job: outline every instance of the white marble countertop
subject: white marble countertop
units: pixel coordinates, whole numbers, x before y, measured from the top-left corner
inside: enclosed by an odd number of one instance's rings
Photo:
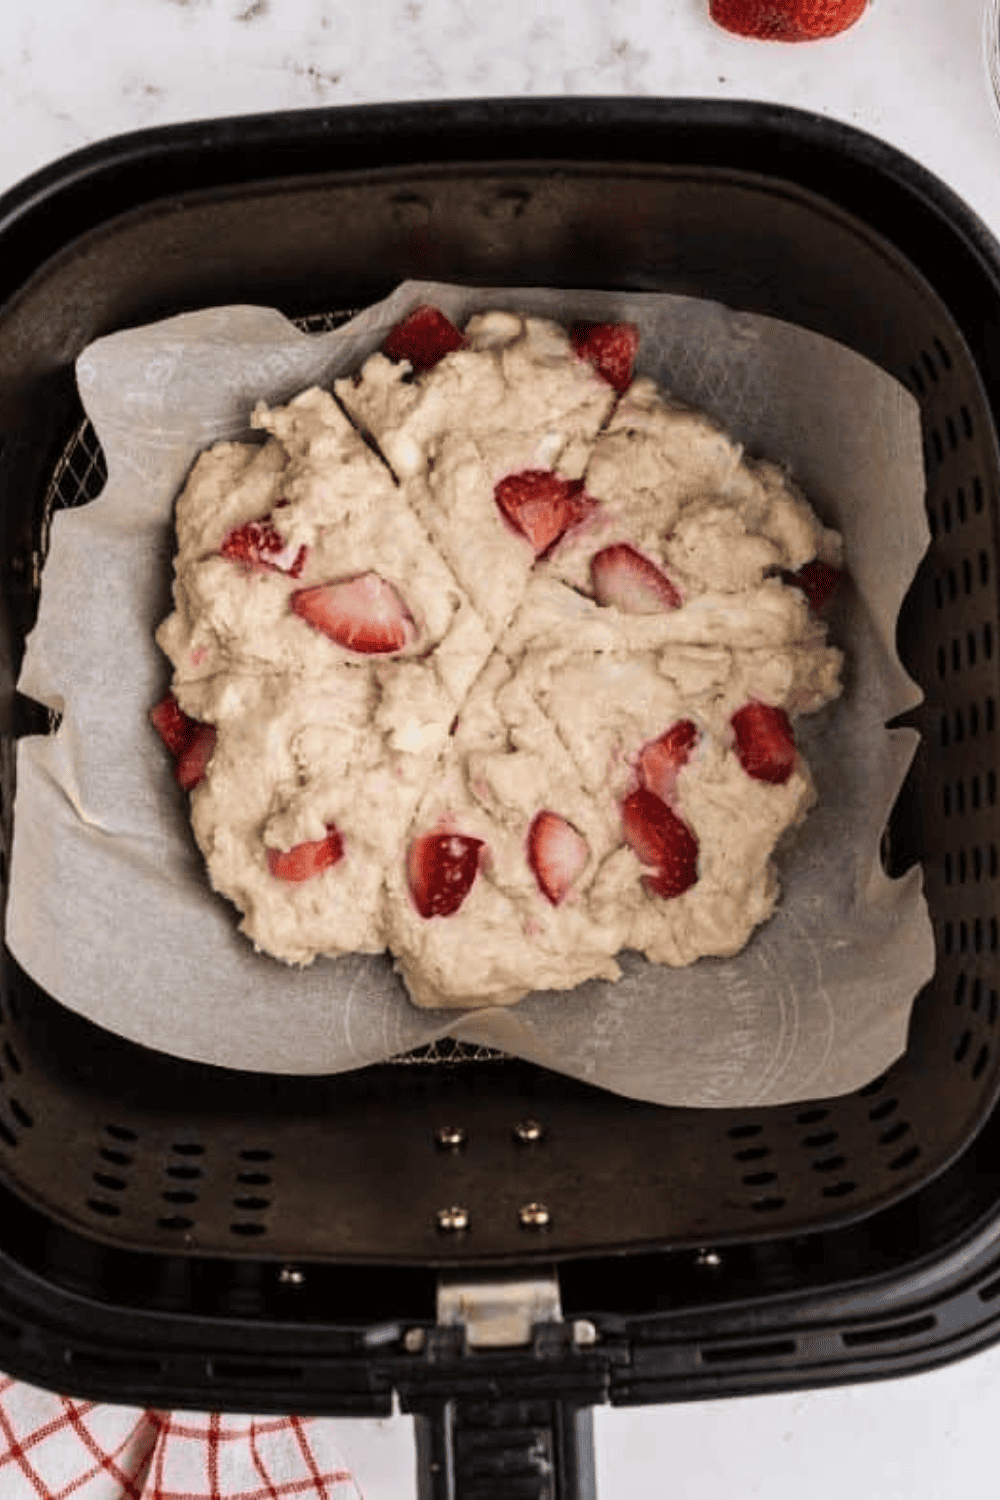
[[[477,5],[474,0],[55,0],[31,5],[9,0],[0,10],[0,191],[77,147],[123,131],[211,116],[405,99],[586,94],[762,99],[799,105],[858,126],[905,150],[950,184],[1000,237],[1000,133],[982,53],[982,15],[988,0],[876,0],[862,22],[837,40],[791,47],[736,40],[711,25],[705,0],[528,0],[518,5]],[[943,1493],[978,1488],[994,1458],[992,1414],[1000,1398],[1000,1347],[927,1375],[842,1389],[625,1411],[596,1412],[599,1500],[656,1500],[673,1493],[690,1500],[858,1496],[862,1500],[938,1500]],[[387,1423],[346,1423],[345,1445],[368,1500],[405,1500],[413,1491],[409,1423],[398,1419]]]

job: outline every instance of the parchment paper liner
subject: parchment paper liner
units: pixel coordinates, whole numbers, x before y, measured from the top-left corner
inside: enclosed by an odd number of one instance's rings
[[[934,970],[934,946],[918,868],[893,883],[880,870],[879,838],[916,746],[916,733],[883,726],[922,698],[894,651],[898,608],[928,543],[918,407],[897,381],[846,348],[795,327],[693,298],[529,289],[488,290],[409,283],[341,329],[326,335],[303,335],[274,310],[238,307],[191,314],[98,340],[77,361],[79,391],[108,458],[109,480],[96,502],[54,516],[37,626],[29,639],[19,689],[64,714],[57,734],[20,741],[7,941],[22,966],[59,1001],[115,1033],[181,1057],[240,1069],[315,1074],[359,1068],[445,1035],[478,1042],[632,1097],[698,1107],[774,1104],[853,1091],[882,1071],[904,1050],[912,1000]],[[740,956],[672,971],[625,952],[622,981],[534,995],[509,1010],[426,1012],[412,1007],[388,957],[349,956],[296,971],[256,952],[238,932],[236,908],[210,891],[181,795],[146,714],[169,685],[169,665],[153,643],[154,630],[171,608],[172,505],[197,452],[218,439],[245,436],[250,409],[355,370],[407,309],[430,300],[460,323],[474,311],[498,306],[561,320],[631,318],[643,331],[637,369],[721,420],[752,454],[787,464],[825,522],[843,531],[851,583],[829,615],[833,640],[847,651],[844,697],[797,729],[818,786],[820,804],[780,850],[782,903]]]

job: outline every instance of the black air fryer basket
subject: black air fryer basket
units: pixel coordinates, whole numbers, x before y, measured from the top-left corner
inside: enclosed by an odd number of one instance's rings
[[[369,107],[211,122],[125,136],[61,161],[0,200],[0,419],[3,880],[11,841],[16,737],[50,730],[47,714],[13,691],[26,636],[34,620],[51,509],[92,499],[103,482],[103,459],[76,399],[72,363],[92,338],[188,309],[241,302],[276,306],[308,328],[328,326],[410,277],[495,285],[601,286],[699,295],[794,322],[839,340],[899,377],[921,404],[932,544],[899,620],[899,651],[926,699],[910,717],[923,739],[885,839],[890,875],[922,861],[936,944],[936,974],[916,1002],[907,1054],[883,1076],[851,1096],[749,1111],[668,1109],[626,1100],[509,1059],[446,1046],[348,1075],[304,1079],[223,1071],[158,1055],[99,1030],[38,989],[6,952],[0,1008],[0,1369],[66,1393],[162,1406],[355,1415],[415,1411],[428,1494],[570,1496],[584,1480],[575,1443],[589,1408],[848,1381],[925,1368],[997,1339],[1000,1304],[1000,912],[998,496],[1000,492],[1000,250],[975,216],[939,182],[901,154],[850,128],[784,107],[690,101],[534,100]]]

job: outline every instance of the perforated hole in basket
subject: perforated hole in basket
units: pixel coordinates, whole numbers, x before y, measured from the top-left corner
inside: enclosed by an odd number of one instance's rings
[[[25,1132],[31,1130],[35,1124],[34,1110],[27,1101],[30,1097],[30,1091],[26,1091],[27,1082],[20,1057],[9,1038],[5,1036],[0,1052],[0,1143],[10,1148],[16,1148]],[[3,1014],[0,1010],[0,1029],[3,1025]]]
[[[112,1122],[105,1125],[99,1134],[85,1201],[87,1209],[99,1219],[119,1218],[123,1212],[122,1199],[131,1186],[131,1171],[134,1166],[139,1139],[137,1132],[129,1127]]]

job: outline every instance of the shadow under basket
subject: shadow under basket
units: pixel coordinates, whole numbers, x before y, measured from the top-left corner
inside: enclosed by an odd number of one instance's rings
[[[921,861],[936,943],[936,973],[915,1006],[907,1054],[882,1077],[850,1096],[751,1111],[667,1109],[626,1100],[509,1059],[456,1046],[332,1078],[241,1074],[178,1061],[105,1033],[42,993],[6,953],[0,1007],[0,1369],[66,1392],[155,1405],[385,1415],[393,1402],[435,1420],[421,1430],[424,1482],[435,1495],[461,1492],[520,1446],[536,1494],[569,1495],[585,1481],[575,1449],[576,1416],[598,1402],[639,1403],[867,1378],[939,1363],[1000,1337],[1000,933],[998,498],[1000,491],[1000,250],[971,211],[915,163],[855,130],[790,108],[696,101],[531,100],[385,106],[217,121],[118,138],[57,163],[0,200],[0,415],[3,881],[11,842],[16,737],[51,727],[13,687],[34,616],[52,507],[87,503],[103,484],[102,455],[77,403],[72,362],[93,337],[185,310],[239,301],[276,306],[307,328],[325,327],[410,277],[505,285],[599,286],[697,295],[787,320],[837,339],[896,375],[921,405],[932,544],[898,621],[899,652],[926,699],[909,717],[922,743],[890,821],[884,860],[892,876]],[[492,1344],[480,1315],[447,1312],[456,1284],[514,1299],[542,1283],[549,1308]]]

